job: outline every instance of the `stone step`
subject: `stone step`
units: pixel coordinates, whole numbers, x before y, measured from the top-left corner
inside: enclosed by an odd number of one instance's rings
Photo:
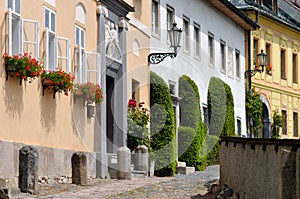
[[[194,173],[195,171],[195,167],[177,167],[177,172],[176,170],[177,174],[185,174],[183,175]]]
[[[132,178],[146,178],[147,176],[147,171],[142,171],[132,170]]]
[[[177,165],[177,167],[186,167],[186,162],[179,162],[178,160]]]

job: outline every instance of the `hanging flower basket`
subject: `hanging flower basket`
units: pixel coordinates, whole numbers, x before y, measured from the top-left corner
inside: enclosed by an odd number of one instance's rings
[[[22,82],[22,80],[29,80],[29,84],[30,83],[37,77],[39,77],[43,69],[43,66],[39,64],[39,63],[35,58],[31,57],[31,54],[25,53],[23,55],[19,55],[9,56],[6,52],[5,54],[4,52],[3,57],[5,64],[6,76],[6,80],[8,80],[8,74],[14,75],[16,77],[20,79],[20,86]]]
[[[266,67],[266,73],[270,75],[272,75],[272,67],[269,63]]]
[[[43,94],[44,96],[44,91],[45,89],[49,89],[53,91],[53,98],[55,98],[55,93],[57,92],[64,93],[67,97],[69,94],[69,92],[73,90],[74,85],[73,80],[74,82],[74,76],[61,70],[62,69],[57,68],[56,70],[52,71],[43,71],[43,73],[41,74],[43,90]]]
[[[99,84],[97,84],[90,82],[86,82],[88,83],[81,84],[77,84],[75,87],[75,96],[80,96],[84,99],[87,104],[93,104],[91,103],[100,104],[103,100],[103,93],[102,89],[101,89]]]

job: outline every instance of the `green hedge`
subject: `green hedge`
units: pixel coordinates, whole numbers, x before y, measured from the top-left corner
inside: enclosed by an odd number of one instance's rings
[[[213,77],[210,81],[208,93],[208,102],[209,124],[209,134],[219,136],[219,135],[228,136],[235,136],[235,125],[234,106],[234,102],[233,97],[230,86],[229,86],[224,82],[221,79]]]
[[[151,143],[151,147],[155,153],[155,176],[174,176],[176,169],[176,140],[175,129],[174,112],[171,98],[169,89],[163,79],[153,72],[150,72],[150,116],[151,120],[150,125]]]
[[[179,80],[179,96],[181,97],[180,104],[180,127],[178,130],[178,140],[180,149],[178,155],[179,153],[179,161],[185,162],[189,166],[194,166],[198,170],[202,170],[206,168],[205,145],[206,128],[202,121],[202,117],[200,105],[200,97],[197,85],[195,83],[189,76],[183,75]]]
[[[234,105],[234,101],[230,86],[220,79],[213,77],[210,81],[208,93],[208,100],[207,98],[208,103],[209,123],[209,132],[210,136],[207,136],[206,142],[208,146],[207,148],[208,152],[207,159],[208,165],[219,164],[219,152],[220,148],[218,138],[220,135],[225,136],[235,136],[235,126]]]

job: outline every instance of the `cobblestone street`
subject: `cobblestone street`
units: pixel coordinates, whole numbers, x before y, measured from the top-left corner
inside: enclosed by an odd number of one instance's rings
[[[121,198],[119,199],[144,198],[153,198],[151,199],[160,198],[175,198],[188,199],[192,196],[199,194],[205,194],[207,191],[207,185],[219,179],[219,165],[214,166],[209,166],[206,170],[187,175],[177,175],[173,177],[167,177],[159,178],[161,177],[147,178],[135,178],[131,180],[123,180],[95,179],[89,180],[89,186],[77,186],[69,183],[61,184],[52,184],[40,185],[39,195],[35,196],[24,194],[24,198],[32,199],[37,198],[44,199],[48,198],[55,199],[100,199],[104,198],[111,199]]]

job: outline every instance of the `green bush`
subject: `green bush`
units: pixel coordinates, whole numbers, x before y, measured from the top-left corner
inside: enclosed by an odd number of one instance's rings
[[[253,122],[254,137],[259,137],[260,131],[263,126],[262,123],[261,118],[263,111],[263,106],[262,101],[260,98],[260,94],[256,92],[253,89],[252,94],[252,95],[247,94],[246,97],[246,111],[247,121],[251,119]]]
[[[181,126],[178,130],[178,140],[180,149],[178,153],[180,161],[184,161],[189,166],[194,166],[197,170],[201,170],[205,169],[206,165],[206,158],[204,154],[206,153],[205,148],[205,144],[206,128],[202,121],[201,111],[200,104],[200,98],[198,88],[194,81],[190,78],[185,75],[179,78],[179,96],[181,97],[180,104],[180,126]],[[193,128],[192,132],[190,128]]]
[[[235,136],[235,130],[234,107],[234,102],[232,93],[230,87],[224,82],[221,79],[213,77],[210,81],[208,92],[208,103],[209,125],[209,134],[219,136],[219,135],[226,136]]]
[[[171,98],[168,86],[166,84],[163,79],[153,72],[150,72],[150,110],[150,123],[151,147],[155,154],[155,175],[160,176],[174,176],[176,169],[176,140],[175,129],[174,112]]]
[[[220,135],[225,136],[235,136],[235,126],[234,105],[234,101],[230,86],[225,83],[225,82],[218,78],[213,77],[210,81],[208,93],[208,103],[209,125],[209,135],[206,140],[207,148],[208,151],[207,160],[208,165],[219,164],[219,153],[220,147],[218,141]]]

